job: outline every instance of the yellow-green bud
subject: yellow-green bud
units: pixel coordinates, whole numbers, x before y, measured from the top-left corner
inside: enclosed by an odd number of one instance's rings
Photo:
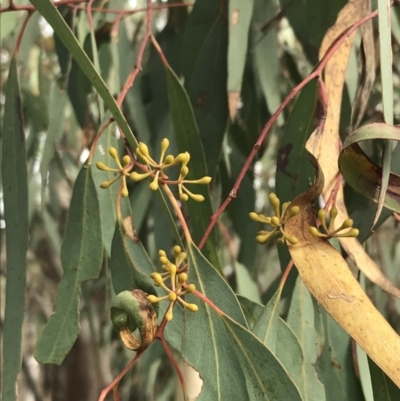
[[[188,199],[189,198],[187,194],[181,193],[180,195],[180,199],[182,202],[186,202]]]
[[[130,163],[131,159],[129,155],[125,155],[122,160],[122,163],[124,167],[128,166]]]
[[[280,203],[280,201],[278,197],[277,197],[275,193],[270,193],[269,196],[269,200],[272,206],[275,207],[279,207]]]
[[[99,170],[108,171],[109,168],[105,165],[105,163],[99,161],[99,162],[96,163],[96,166]]]
[[[173,251],[175,255],[179,255],[181,252],[181,247],[177,245],[175,247],[174,245]]]
[[[148,177],[152,173],[151,171],[147,173],[141,173],[133,172],[130,174],[130,178],[135,182],[140,181]]]
[[[271,218],[271,224],[275,226],[280,226],[280,219],[277,217],[275,216]]]
[[[164,250],[160,249],[158,253],[159,257],[164,256],[166,256],[166,252]]]
[[[271,232],[265,232],[265,235],[263,231],[263,233],[256,236],[256,241],[261,244],[265,244],[272,235],[275,232],[273,231]]]
[[[190,196],[194,201],[199,202],[203,202],[204,200],[204,196],[199,194],[191,194]]]
[[[331,208],[330,211],[330,220],[332,221],[337,217],[338,213],[338,210],[335,206]]]
[[[159,298],[153,295],[148,295],[147,298],[151,303],[155,303],[159,301]]]
[[[197,312],[198,310],[198,306],[196,304],[186,303],[185,306],[189,311],[193,312]]]
[[[293,236],[289,235],[286,235],[285,237],[288,242],[292,245],[296,245],[298,242],[297,238]]]
[[[168,298],[170,302],[175,302],[177,298],[177,294],[175,292],[171,292],[168,294]]]
[[[195,284],[189,284],[186,289],[186,292],[189,293],[193,293],[195,290],[196,289]]]
[[[354,228],[352,229],[351,229],[347,235],[347,236],[352,237],[357,237],[359,234],[359,230],[355,228]]]
[[[353,220],[349,218],[347,219],[343,222],[342,227],[343,229],[352,227],[353,225]]]
[[[166,157],[164,161],[164,164],[168,164],[167,165],[175,163],[174,162],[174,156],[170,155],[166,156]]]
[[[293,206],[290,210],[289,215],[290,213],[290,217],[292,217],[296,215],[300,212],[300,207],[298,206]]]
[[[113,147],[110,147],[109,149],[109,153],[113,158],[117,158],[118,156],[117,150]]]
[[[158,190],[159,186],[158,181],[156,180],[154,181],[153,181],[149,184],[149,188],[154,191]]]
[[[113,183],[110,181],[103,181],[100,186],[101,188],[106,189]]]
[[[176,274],[177,269],[176,265],[171,263],[169,266],[169,271],[171,275],[171,276]]]
[[[153,279],[155,283],[155,284],[160,285],[163,283],[163,279],[161,275],[161,274],[155,272],[151,274],[151,276]]]
[[[121,195],[122,197],[127,198],[129,196],[129,192],[127,188],[125,186],[121,191]]]
[[[165,265],[169,264],[169,262],[166,256],[163,255],[159,257],[159,261],[163,264]]]
[[[172,309],[174,308],[170,307],[165,316],[165,318],[167,321],[171,321],[173,317],[173,311]]]
[[[326,217],[326,213],[324,209],[320,209],[318,212],[318,217],[321,221],[321,222],[325,223]]]
[[[321,234],[316,227],[310,227],[309,230],[310,234],[316,237],[321,237]]]
[[[145,156],[145,157],[149,157],[149,152],[148,148],[146,144],[142,142],[140,142],[138,148],[141,154]]]
[[[211,182],[212,178],[213,177],[207,176],[205,176],[199,180],[196,181],[196,183],[201,184],[209,184]]]
[[[182,168],[181,166],[180,173],[183,176],[181,177],[186,177],[187,173],[188,175],[189,170],[187,166],[183,166]]]
[[[161,150],[165,152],[168,147],[169,147],[169,143],[170,143],[168,139],[166,138],[164,138],[161,142]]]
[[[174,162],[177,163],[183,163],[185,165],[189,162],[190,156],[188,152],[184,152],[186,153],[181,153],[177,155]]]
[[[187,273],[183,273],[185,272],[179,274],[179,282],[182,283],[186,282],[188,278],[188,277]]]

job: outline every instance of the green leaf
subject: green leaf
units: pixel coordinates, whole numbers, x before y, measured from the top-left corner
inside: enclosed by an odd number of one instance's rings
[[[167,79],[168,95],[174,128],[179,151],[182,152],[188,151],[191,157],[189,165],[189,170],[188,179],[199,179],[207,175],[207,171],[205,163],[204,154],[192,108],[186,92],[175,73],[168,67],[166,69]],[[187,203],[192,229],[193,238],[196,243],[200,241],[209,223],[212,213],[212,208],[208,185],[197,185],[192,189],[189,184],[189,190],[204,196],[204,202],[196,202],[190,198]],[[204,247],[204,253],[217,270],[222,273],[215,245],[216,241],[214,231],[207,241]]]
[[[391,22],[390,11],[391,5],[389,1],[377,1],[378,11],[379,36],[380,62],[380,67],[382,87],[382,103],[385,124],[393,125],[393,82],[392,59],[392,52]],[[390,140],[385,140],[383,149],[382,172],[381,183],[379,189],[379,193],[376,212],[374,221],[374,225],[378,220],[383,208],[390,178],[392,154],[394,142]]]
[[[251,53],[253,58],[254,70],[258,77],[268,110],[270,114],[274,113],[281,103],[281,83],[280,85],[281,69],[280,60],[278,56],[279,52],[279,46],[277,34],[277,29],[274,27],[265,34],[263,28],[267,22],[273,18],[278,12],[279,8],[276,1],[255,0],[252,28],[252,38],[253,48]],[[282,113],[278,118],[278,124],[282,126],[283,120]]]
[[[262,312],[259,316],[252,330],[253,334],[255,334],[260,340],[264,344],[273,352],[275,352],[276,348],[277,335],[278,331],[279,308],[279,304],[281,299],[281,291],[282,290],[278,289],[273,296],[265,306]]]
[[[140,289],[149,294],[157,295],[153,282],[149,275],[155,270],[148,255],[136,233],[131,215],[129,215],[122,220],[118,219],[116,224],[111,251],[111,271],[113,284],[116,294],[126,290]]]
[[[101,97],[125,135],[128,142],[132,149],[136,149],[137,142],[132,132],[114,98],[107,87],[102,78],[98,73],[88,56],[83,50],[73,33],[55,6],[48,0],[30,0],[37,10],[50,24],[65,46],[70,52],[82,70],[86,75]]]
[[[374,397],[374,401],[395,401],[400,399],[400,390],[382,370],[369,358],[368,359],[371,375],[372,384]]]
[[[383,123],[373,123],[361,127],[349,135],[343,145],[343,149],[339,157],[339,169],[345,180],[353,189],[375,202],[378,202],[382,177],[382,168],[371,161],[359,146],[360,141],[382,139],[400,141],[400,128]],[[400,212],[400,176],[395,174],[391,173],[389,177],[388,186],[383,203],[385,207],[396,212]]]
[[[282,204],[284,202],[291,201],[309,188],[310,184],[314,182],[315,171],[309,161],[309,157],[305,147],[307,141],[314,129],[314,123],[315,119],[314,114],[317,92],[317,85],[316,81],[311,81],[302,90],[287,121],[281,141],[279,146],[277,158],[276,181],[276,193]],[[278,247],[279,257],[282,271],[285,269],[290,260],[290,257],[286,247]],[[284,292],[293,288],[297,272],[292,269],[292,273],[286,283]]]
[[[310,293],[299,277],[298,277],[292,297],[287,321],[288,325],[292,328],[296,336],[299,340],[304,356],[304,360],[302,376],[302,392],[305,400],[321,401],[326,399],[325,390],[323,385],[318,379],[314,366],[320,351],[319,344],[314,322],[315,318],[312,297]]]
[[[17,61],[14,56],[11,61],[5,92],[4,116],[1,137],[2,142],[1,149],[1,171],[6,241],[6,249],[7,271],[4,320],[3,326],[4,332],[2,348],[3,352],[1,375],[2,391],[2,400],[17,400],[16,388],[17,380],[21,365],[21,353],[22,331],[25,307],[26,277],[26,257],[28,245],[28,189],[25,138],[20,89],[17,68]]]
[[[115,226],[117,220],[116,209],[116,202],[118,191],[118,182],[105,189],[99,187],[103,181],[110,180],[115,177],[114,173],[100,170],[94,167],[92,173],[97,190],[101,214],[101,218],[103,241],[104,246],[108,256],[111,256],[111,246],[114,234]],[[110,167],[116,167],[115,160],[109,155],[109,148],[112,147],[119,149],[119,143],[115,136],[115,132],[117,128],[115,123],[112,123],[98,140],[93,158],[92,166],[96,166],[99,161]],[[107,114],[105,118],[110,117]]]
[[[256,198],[253,182],[254,178],[252,173],[248,171],[241,184],[240,189],[237,193],[235,200],[228,205],[227,211],[234,227],[235,231],[241,239],[240,244],[240,249],[238,259],[253,275],[254,273],[256,249],[258,245],[255,240],[258,230],[257,225],[253,224],[249,224],[249,213],[254,211]],[[231,152],[227,154],[225,160],[220,162],[220,169],[222,188],[222,193],[224,198],[228,197],[236,179],[245,162],[245,158],[234,145]]]
[[[359,380],[355,374],[351,346],[351,337],[321,308],[319,308],[322,315],[325,337],[323,348],[315,366],[319,379],[325,385],[326,401],[337,401],[338,399],[345,401],[363,400],[363,396]]]
[[[200,136],[205,152],[208,174],[214,176],[220,157],[222,143],[228,119],[227,82],[227,63],[228,41],[227,2],[217,2],[213,0],[197,0],[190,14],[186,28],[184,50],[182,57],[184,61],[183,73],[185,80],[185,87],[188,93],[199,129]]]
[[[41,363],[51,363],[60,364],[73,345],[79,332],[79,301],[82,282],[88,280],[97,278],[102,265],[103,255],[102,235],[99,203],[90,165],[85,164],[81,169],[76,180],[72,197],[70,211],[64,239],[61,250],[61,259],[64,270],[64,274],[59,286],[57,294],[55,312],[50,318],[38,342],[35,354],[35,358]]]
[[[278,401],[285,400],[289,400],[293,401],[302,400],[298,389],[292,380],[289,374],[278,360],[269,349],[262,344],[252,333],[226,315],[221,316],[239,363],[246,380],[247,390],[248,395],[243,399],[254,400],[274,400]],[[234,397],[234,399],[242,399]]]
[[[47,185],[47,178],[50,162],[54,155],[55,151],[55,144],[62,134],[63,133],[65,108],[67,104],[67,93],[59,87],[55,81],[52,86],[50,101],[48,111],[49,109],[49,125],[44,145],[40,167],[41,178],[42,182],[42,202],[45,203],[45,189]]]
[[[229,23],[228,67],[228,93],[230,116],[233,121],[236,114],[242,85],[242,81],[245,67],[247,53],[250,24],[253,10],[254,0],[249,0],[245,2],[238,0],[230,0],[228,5]]]
[[[247,324],[250,330],[252,330],[259,316],[262,312],[264,308],[264,306],[249,299],[239,295],[237,295],[237,298],[239,302],[243,312],[246,318]]]
[[[237,369],[231,368],[238,365],[238,361],[220,316],[211,309],[209,305],[190,294],[185,301],[197,304],[199,309],[196,313],[184,312],[184,324],[182,344],[179,348],[185,361],[198,371],[203,381],[202,390],[197,401],[208,400],[223,401],[232,399],[247,400],[246,383],[242,373]],[[189,266],[189,277],[188,282],[196,285],[196,289],[206,296],[219,308],[241,324],[246,326],[246,321],[234,293],[226,282],[193,244],[189,244],[188,252]],[[172,321],[179,319],[178,314]],[[229,371],[229,375],[225,374]]]
[[[238,262],[235,262],[234,267],[237,286],[236,293],[245,296],[249,299],[260,304],[261,300],[258,287],[255,281],[253,280],[245,266]]]

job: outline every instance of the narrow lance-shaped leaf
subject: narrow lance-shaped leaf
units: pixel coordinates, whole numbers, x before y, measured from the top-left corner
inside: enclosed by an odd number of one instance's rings
[[[117,294],[125,290],[131,291],[135,289],[139,289],[149,294],[158,295],[153,285],[150,275],[154,270],[152,263],[136,232],[131,215],[117,219],[111,250],[111,272],[114,289]]]
[[[199,179],[207,175],[203,146],[201,142],[197,126],[188,96],[175,73],[168,67],[166,68],[167,80],[168,94],[174,129],[178,146],[180,152],[188,151],[192,159],[190,159],[188,179]],[[192,230],[192,234],[195,241],[199,242],[207,227],[212,214],[212,208],[208,185],[197,185],[190,187],[190,190],[205,197],[203,202],[197,202],[190,198],[187,202]],[[218,271],[222,272],[219,262],[215,246],[216,240],[215,231],[211,235],[204,247],[204,252],[206,256]]]
[[[385,123],[393,125],[393,77],[392,64],[393,60],[391,44],[392,43],[390,10],[391,4],[389,0],[382,0],[377,3],[378,9],[379,39],[380,59],[380,66],[382,89],[382,100],[384,119]],[[392,140],[386,140],[383,148],[382,167],[381,184],[379,188],[379,193],[376,213],[374,221],[374,225],[376,224],[382,211],[388,188],[390,177],[392,154],[394,143]]]
[[[298,276],[291,302],[287,322],[294,332],[299,340],[302,349],[304,353],[304,362],[302,365],[301,383],[302,381],[302,392],[305,401],[321,401],[326,399],[324,386],[318,379],[314,365],[315,365],[320,348],[314,322],[314,309],[311,295]]]
[[[69,216],[64,239],[61,250],[61,259],[64,270],[64,274],[58,289],[56,301],[56,309],[47,324],[39,339],[35,354],[35,358],[41,363],[51,363],[60,364],[73,345],[79,332],[79,302],[81,287],[83,281],[97,278],[102,265],[103,255],[102,233],[99,203],[90,165],[85,164],[81,169],[76,180],[73,192]]]
[[[298,388],[303,399],[306,400],[304,392],[304,383],[305,379],[304,370],[304,357],[302,348],[296,335],[284,320],[279,317],[279,305],[281,297],[281,289],[279,288],[259,315],[252,329],[253,334],[257,336],[264,345],[273,353],[288,372],[291,378]]]
[[[243,75],[247,56],[248,40],[254,0],[249,0],[245,2],[241,0],[231,0],[228,7],[229,19],[229,33],[228,56],[228,91],[229,111],[231,120],[234,120],[237,110],[242,84]]]
[[[227,15],[228,2],[220,2],[213,0],[197,0],[189,16],[186,29],[183,56],[183,73],[185,81],[185,87],[194,110],[195,117],[197,122],[202,143],[206,151],[205,155],[208,173],[214,176],[220,157],[222,144],[229,116],[228,108],[227,87],[228,20]]]
[[[324,329],[324,344],[317,361],[314,365],[318,375],[319,380],[324,383],[326,396],[326,401],[335,401],[339,399],[342,401],[350,401],[362,399],[362,391],[360,386],[360,382],[355,372],[351,346],[351,337],[321,308],[319,307]]]
[[[2,184],[6,241],[7,277],[6,286],[3,342],[2,346],[3,352],[1,375],[2,391],[2,400],[17,400],[16,387],[17,379],[21,366],[21,353],[22,331],[25,307],[26,277],[26,256],[28,244],[28,190],[25,139],[20,91],[17,68],[17,60],[13,56],[5,90],[6,99],[4,109],[4,117],[1,138],[2,142],[1,155]]]

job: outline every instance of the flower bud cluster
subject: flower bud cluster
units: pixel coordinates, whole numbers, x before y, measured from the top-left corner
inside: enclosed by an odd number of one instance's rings
[[[150,302],[155,303],[167,299],[170,303],[169,307],[166,313],[165,317],[169,322],[173,317],[173,306],[177,301],[183,305],[187,309],[192,312],[196,312],[198,310],[198,306],[192,303],[188,303],[182,299],[183,295],[189,294],[195,291],[195,284],[186,284],[188,278],[187,271],[187,266],[184,262],[187,257],[186,253],[182,251],[179,246],[174,246],[175,263],[172,263],[167,257],[165,251],[161,250],[159,252],[159,260],[162,265],[163,273],[155,272],[151,274],[155,285],[163,288],[167,293],[167,295],[159,297],[152,295],[148,295],[147,298]],[[164,283],[170,278],[170,288]]]
[[[147,167],[136,163],[143,168],[145,172],[131,172],[133,165],[129,156],[124,156],[121,163],[118,157],[116,149],[111,147],[109,152],[116,162],[118,169],[108,167],[104,163],[100,162],[96,163],[97,168],[104,171],[115,172],[119,175],[108,181],[104,181],[101,185],[102,188],[107,188],[122,176],[123,183],[122,196],[128,197],[128,190],[126,184],[126,177],[130,177],[135,182],[140,181],[148,177],[153,177],[149,187],[151,190],[157,190],[160,183],[174,184],[178,185],[179,195],[181,201],[186,201],[190,198],[198,202],[204,201],[204,196],[200,194],[194,194],[186,188],[186,184],[209,184],[212,178],[207,176],[194,180],[185,179],[189,172],[188,164],[191,156],[188,152],[181,153],[176,156],[170,155],[166,156],[166,152],[169,146],[169,140],[165,137],[161,142],[161,151],[158,163],[152,157],[146,144],[141,141],[136,150],[137,157],[146,163]],[[179,178],[176,180],[169,180],[165,172],[166,168],[181,164]]]
[[[161,153],[159,163],[156,163],[150,155],[147,147],[144,143],[140,143],[136,151],[137,156],[145,162],[150,167],[150,171],[143,173],[132,172],[131,179],[135,181],[139,181],[151,175],[154,177],[150,185],[150,189],[157,190],[159,186],[160,177],[164,182],[168,180],[168,177],[165,173],[165,169],[181,163],[179,179],[175,181],[169,181],[170,184],[177,184],[181,201],[187,201],[189,197],[198,202],[202,202],[204,199],[203,195],[193,193],[186,188],[185,184],[209,184],[211,181],[211,177],[207,176],[196,180],[189,180],[185,179],[189,172],[188,164],[190,159],[190,155],[188,152],[180,153],[175,157],[171,155],[165,156],[166,151],[169,146],[169,140],[165,137],[161,142]]]
[[[335,207],[331,207],[329,214],[329,225],[327,225],[326,220],[327,215],[325,209],[320,209],[318,212],[318,217],[321,223],[321,226],[324,232],[319,231],[317,227],[310,227],[309,231],[312,235],[320,238],[324,238],[328,239],[334,237],[357,237],[359,234],[359,230],[353,227],[353,220],[349,218],[344,220],[342,224],[339,228],[335,229],[334,224],[336,218],[338,214],[338,209]],[[346,233],[342,231],[347,230]]]
[[[260,230],[255,240],[261,244],[264,244],[272,237],[278,234],[282,234],[282,236],[277,240],[279,244],[285,243],[285,240],[292,245],[297,244],[297,238],[288,234],[284,230],[284,225],[289,219],[298,214],[300,210],[298,206],[291,207],[288,214],[286,213],[290,206],[290,202],[285,202],[280,208],[280,201],[274,192],[269,195],[269,199],[275,215],[271,217],[252,212],[248,216],[254,221],[267,224],[273,227],[271,231]]]
[[[118,173],[115,177],[110,180],[104,181],[101,183],[100,187],[104,189],[108,188],[110,186],[120,178],[122,177],[122,188],[121,195],[124,197],[128,197],[129,194],[126,182],[126,177],[130,177],[130,172],[129,172],[132,167],[131,160],[130,156],[126,155],[122,158],[122,164],[119,158],[117,150],[113,147],[109,147],[109,152],[110,156],[114,159],[118,167],[119,168],[112,168],[107,166],[102,162],[97,162],[96,167],[100,170],[104,171]]]

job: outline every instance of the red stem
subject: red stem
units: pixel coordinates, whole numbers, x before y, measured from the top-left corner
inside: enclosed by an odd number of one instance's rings
[[[152,35],[152,31],[151,27],[152,23],[152,11],[151,0],[147,0],[147,19],[146,23],[147,31],[146,35],[142,42],[138,55],[136,63],[133,69],[129,75],[119,96],[117,100],[118,106],[121,106],[123,101],[125,98],[129,89],[131,88],[138,74],[142,69],[142,61],[146,46],[148,41]]]
[[[28,11],[32,12],[36,11],[36,9],[33,5],[31,6],[18,6],[13,3],[13,1],[9,1],[9,6],[4,8],[0,8],[0,13],[2,13],[14,11]],[[89,1],[87,0],[61,0],[56,3],[52,4],[56,7],[63,5],[68,5],[76,3],[85,3]]]
[[[110,390],[115,388],[114,392],[114,396],[117,391],[116,389],[119,383],[124,376],[128,371],[140,357],[144,351],[138,351],[135,356],[132,360],[120,373],[113,381],[112,383],[102,390],[99,398],[98,401],[104,401]]]
[[[14,58],[17,59],[19,52],[22,39],[22,38],[28,22],[33,13],[34,12],[28,12],[25,19],[24,20],[16,42],[14,53]],[[12,4],[11,1],[10,4]]]

